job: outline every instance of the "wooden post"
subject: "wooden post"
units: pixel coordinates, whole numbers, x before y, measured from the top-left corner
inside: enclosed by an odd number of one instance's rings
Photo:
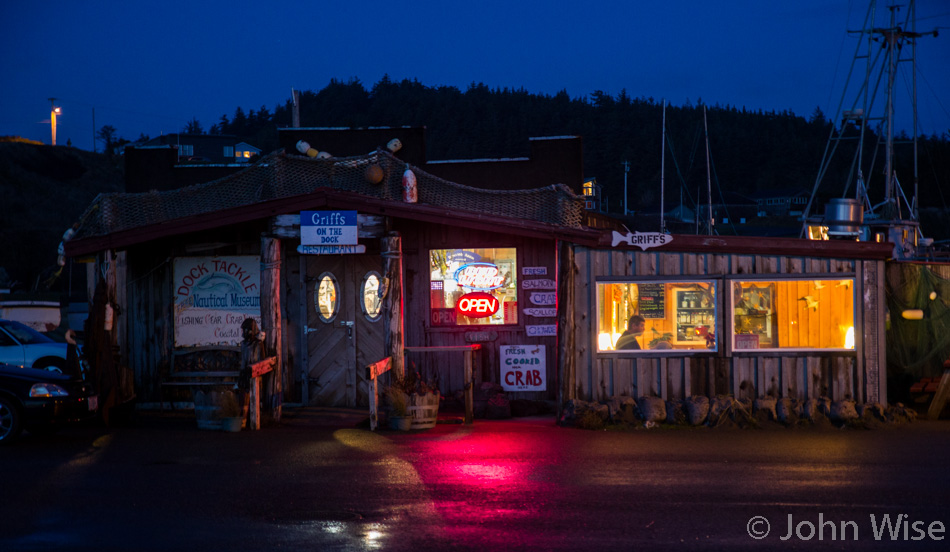
[[[574,303],[575,267],[574,250],[572,244],[562,241],[559,248],[558,263],[558,295],[561,299],[558,303],[558,339],[559,345],[557,367],[557,376],[560,380],[557,384],[557,402],[556,409],[558,422],[560,420],[564,402],[575,397],[576,382],[575,384],[576,368]]]
[[[282,407],[282,384],[283,374],[281,358],[282,340],[282,328],[280,296],[281,264],[281,243],[280,239],[262,235],[261,242],[261,271],[260,275],[261,295],[261,318],[263,329],[265,333],[265,356],[272,356],[276,358],[272,375],[267,378],[266,395],[273,420],[278,423],[281,419]]]
[[[378,387],[377,382],[378,376],[390,370],[392,366],[392,358],[388,357],[366,367],[367,371],[370,418],[370,427],[371,431],[375,431],[378,426]]]
[[[465,413],[464,424],[473,424],[473,392],[474,382],[472,378],[472,372],[473,358],[475,354],[475,348],[473,348],[464,354],[463,377],[465,393]]]
[[[388,325],[386,339],[386,347],[388,354],[392,359],[392,368],[397,378],[403,378],[405,374],[405,362],[403,313],[404,309],[403,300],[403,276],[401,250],[401,238],[398,233],[394,232],[382,239],[382,255],[385,261],[384,274],[388,282],[387,293],[384,299],[384,310],[388,316]]]
[[[248,430],[260,430],[260,403],[261,399],[260,394],[261,388],[259,376],[250,378],[249,395],[249,411]]]
[[[938,420],[950,395],[950,360],[944,362],[945,369],[928,411],[928,420]]]

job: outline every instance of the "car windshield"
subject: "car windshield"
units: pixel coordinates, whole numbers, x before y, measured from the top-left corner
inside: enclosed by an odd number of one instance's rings
[[[0,322],[0,327],[11,335],[22,344],[35,344],[52,343],[54,340],[27,326],[18,322],[5,320]]]

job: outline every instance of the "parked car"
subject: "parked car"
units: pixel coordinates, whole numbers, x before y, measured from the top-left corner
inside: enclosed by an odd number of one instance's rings
[[[15,365],[62,372],[66,371],[67,366],[68,344],[57,342],[28,326],[19,322],[0,319],[0,362]]]
[[[55,372],[0,363],[0,445],[5,445],[15,441],[23,429],[33,432],[49,431],[65,425],[95,418],[98,412],[98,397],[92,385],[78,377]]]

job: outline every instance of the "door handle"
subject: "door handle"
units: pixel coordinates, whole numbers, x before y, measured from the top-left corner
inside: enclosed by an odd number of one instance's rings
[[[347,331],[347,337],[352,340],[353,334],[353,328],[355,324],[354,321],[340,321],[339,324],[340,327],[346,327]]]

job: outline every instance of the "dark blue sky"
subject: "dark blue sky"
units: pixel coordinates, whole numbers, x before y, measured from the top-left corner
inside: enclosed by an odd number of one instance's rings
[[[368,89],[386,73],[394,80],[417,79],[426,86],[452,85],[464,90],[473,82],[551,95],[563,89],[576,99],[599,89],[616,96],[623,88],[633,97],[665,98],[676,106],[688,101],[769,110],[788,110],[807,117],[819,106],[828,116],[835,112],[856,42],[846,31],[862,27],[868,1],[827,0],[636,1],[584,2],[492,0],[481,1],[347,2],[141,1],[71,1],[9,1],[0,6],[0,135],[15,135],[50,143],[50,96],[64,111],[58,119],[58,143],[91,150],[94,130],[110,124],[126,139],[177,132],[194,116],[206,130],[224,114],[232,116],[236,107],[272,109],[288,99],[292,88],[318,91],[332,79],[358,78]],[[921,132],[950,133],[950,4],[945,0],[920,0],[917,5],[918,31],[941,28],[942,36],[919,39],[918,61]],[[879,24],[885,24],[886,2],[878,2]],[[910,116],[902,116],[899,125],[910,130]],[[908,97],[901,84],[898,97]]]

